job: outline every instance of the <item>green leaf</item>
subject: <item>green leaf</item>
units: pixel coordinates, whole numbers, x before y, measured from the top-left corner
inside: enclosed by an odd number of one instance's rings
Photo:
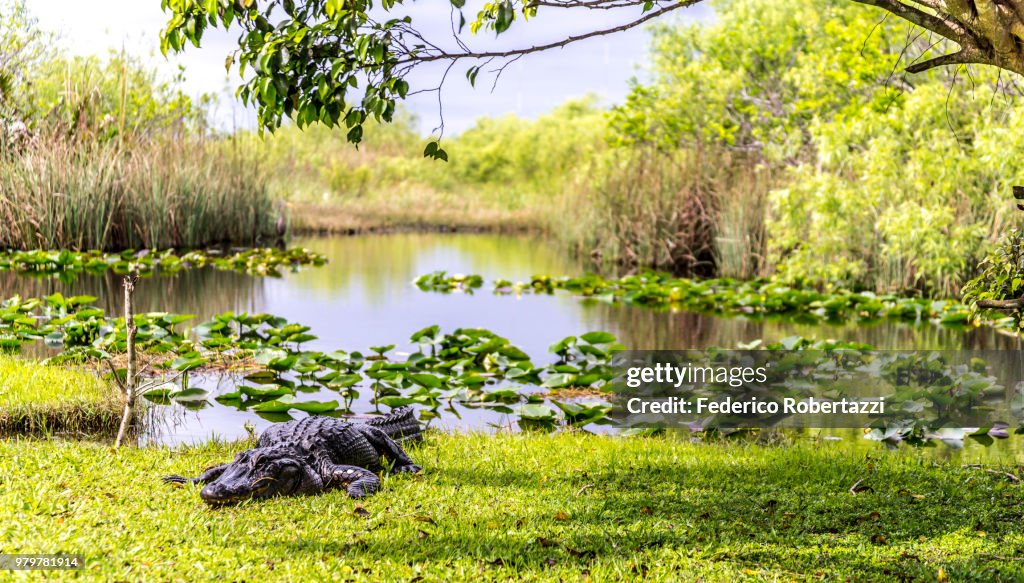
[[[557,412],[544,404],[534,403],[530,403],[521,406],[515,409],[516,414],[525,419],[532,420],[550,421],[557,418]]]
[[[416,332],[410,337],[410,341],[415,343],[425,338],[436,338],[441,328],[437,325],[432,325]]]
[[[442,384],[441,379],[434,375],[426,373],[412,373],[408,375],[415,383],[428,388],[439,388]]]
[[[383,397],[378,400],[380,403],[392,408],[395,408],[417,403],[417,399],[408,397],[390,396]]]
[[[560,388],[572,385],[576,380],[576,375],[565,373],[559,373],[557,374],[549,375],[542,384],[543,387],[550,388]]]
[[[276,399],[259,403],[252,407],[252,411],[278,413],[283,413],[289,411],[295,403],[295,398],[291,395],[283,395]]]
[[[504,0],[499,4],[496,18],[495,16],[494,27],[496,34],[500,34],[506,31],[510,26],[515,17],[514,9],[511,0]]]
[[[173,400],[183,402],[196,402],[205,400],[209,393],[205,390],[197,388],[190,388],[174,392],[169,395]]]
[[[277,380],[279,376],[275,373],[270,371],[259,371],[245,376],[244,379],[253,382],[264,384],[273,382]]]
[[[284,387],[274,385],[267,388],[244,386],[239,386],[239,392],[254,399],[265,399],[279,397],[285,395],[291,394],[291,390],[285,387]]]
[[[616,337],[610,333],[602,331],[596,331],[590,332],[581,335],[580,339],[590,344],[608,344],[616,341]]]
[[[292,408],[311,414],[321,414],[337,410],[339,406],[338,402],[334,400],[329,401],[300,401],[292,403]]]

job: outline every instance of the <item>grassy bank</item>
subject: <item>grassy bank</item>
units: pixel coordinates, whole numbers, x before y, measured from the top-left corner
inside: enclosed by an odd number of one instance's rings
[[[0,355],[0,434],[110,433],[116,432],[120,419],[120,400],[113,387],[88,371],[43,365],[35,361]]]
[[[293,202],[288,205],[289,231],[295,234],[321,234],[342,235],[404,231],[526,232],[540,230],[543,223],[536,208],[512,211],[495,206],[472,196],[465,197],[425,190],[354,201],[339,201],[332,203]]]
[[[102,445],[18,440],[0,442],[0,536],[6,552],[77,552],[86,555],[88,578],[132,580],[274,579],[444,580],[524,578],[528,580],[626,579],[731,581],[738,580],[937,580],[944,571],[951,580],[1020,580],[1024,565],[1008,558],[1024,553],[1024,537],[1018,529],[1022,491],[1006,477],[979,469],[929,461],[910,451],[860,457],[834,443],[779,448],[742,445],[702,445],[663,439],[635,440],[564,434],[551,436],[509,435],[433,435],[410,454],[427,469],[424,475],[387,477],[382,493],[357,504],[338,492],[312,497],[279,499],[214,510],[200,502],[197,489],[164,486],[158,477],[171,473],[192,474],[229,458],[240,446],[216,444],[194,449],[110,449]],[[849,491],[861,479],[857,495]]]

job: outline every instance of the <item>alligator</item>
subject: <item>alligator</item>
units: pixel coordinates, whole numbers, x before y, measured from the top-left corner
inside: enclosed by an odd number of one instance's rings
[[[273,496],[312,494],[343,486],[351,498],[362,498],[375,492],[381,486],[377,472],[383,471],[382,457],[392,464],[392,472],[420,472],[421,468],[410,459],[399,444],[423,439],[412,408],[401,407],[384,416],[374,418],[364,423],[355,423],[336,418],[313,416],[272,426],[260,435],[256,447],[237,454],[233,462],[210,468],[195,479],[174,475],[163,478],[165,483],[186,484],[203,484],[200,497],[210,505],[229,504],[252,498],[268,498]]]

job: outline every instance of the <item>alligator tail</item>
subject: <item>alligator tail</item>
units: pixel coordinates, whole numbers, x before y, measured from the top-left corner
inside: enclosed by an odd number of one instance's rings
[[[414,411],[411,407],[405,406],[394,409],[389,414],[368,420],[366,424],[379,428],[395,441],[400,443],[417,441],[422,440],[422,432]]]

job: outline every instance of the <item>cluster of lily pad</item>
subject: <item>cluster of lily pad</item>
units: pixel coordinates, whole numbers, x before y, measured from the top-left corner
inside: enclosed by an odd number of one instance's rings
[[[577,425],[603,421],[611,408],[606,402],[595,399],[549,404],[544,393],[568,388],[598,391],[615,374],[610,364],[612,353],[622,348],[611,333],[595,332],[562,339],[550,347],[557,361],[540,367],[525,352],[490,330],[462,328],[443,335],[437,325],[416,332],[409,340],[417,349],[403,358],[392,357],[395,345],[371,347],[367,353],[339,351],[328,352],[304,350],[302,345],[316,339],[308,327],[268,314],[223,313],[189,331],[180,327],[194,316],[159,312],[135,315],[137,348],[154,359],[154,368],[178,371],[182,382],[168,382],[151,389],[145,396],[156,403],[176,402],[200,408],[212,397],[207,390],[189,385],[188,375],[202,369],[243,364],[250,370],[245,384],[228,393],[214,397],[218,402],[263,414],[284,413],[292,409],[313,413],[346,412],[362,390],[372,391],[374,404],[394,407],[414,403],[422,406],[424,418],[436,417],[443,403],[491,407],[500,412],[517,413],[524,424],[551,426],[558,422]],[[125,318],[109,317],[92,304],[96,297],[53,295],[38,299],[11,298],[0,304],[0,345],[13,351],[30,342],[41,341],[60,350],[51,361],[108,362],[128,348]],[[340,399],[321,401],[301,398],[303,392],[335,391]],[[119,367],[112,372],[124,376],[124,370]]]
[[[933,321],[948,326],[963,326],[971,323],[971,311],[959,302],[850,291],[822,292],[811,289],[801,289],[763,278],[747,281],[725,278],[701,280],[678,278],[654,271],[609,280],[593,274],[576,277],[533,276],[528,282],[513,282],[504,278],[493,282],[493,292],[497,294],[553,294],[557,289],[588,298],[653,308],[672,308],[712,314],[744,314],[781,315],[818,320],[862,320],[892,319],[913,322]],[[449,274],[439,271],[421,276],[413,282],[423,291],[471,293],[483,287],[485,281],[478,275]]]
[[[304,345],[316,339],[309,327],[268,314],[238,314],[227,312],[191,329],[183,328],[193,317],[185,314],[149,313],[135,315],[138,346],[159,370],[176,371],[181,380],[152,387],[144,396],[152,402],[204,407],[212,400],[272,418],[296,410],[314,414],[347,412],[363,390],[371,393],[375,406],[420,405],[422,418],[429,420],[454,403],[517,415],[521,427],[551,428],[560,423],[575,426],[610,422],[613,398],[609,384],[617,374],[611,357],[623,348],[611,333],[599,331],[563,338],[549,347],[551,363],[539,364],[504,337],[486,329],[462,328],[444,334],[436,324],[418,331],[410,337],[411,353],[396,353],[394,345],[375,346],[364,352],[305,350]],[[935,440],[950,442],[969,437],[983,443],[1009,435],[1006,423],[976,428],[952,427],[942,421],[963,409],[1006,399],[1006,390],[987,370],[988,364],[977,360],[965,365],[948,361],[941,353],[876,353],[869,345],[792,337],[762,347],[754,343],[740,348],[787,352],[793,366],[810,367],[829,377],[861,367],[877,367],[896,390],[886,398],[890,413],[868,428],[867,438],[893,443],[897,441],[923,445]],[[110,318],[93,305],[95,297],[53,295],[38,299],[11,298],[0,305],[0,345],[11,350],[37,340],[60,350],[54,361],[109,362],[126,350],[127,335],[124,318]],[[188,375],[204,369],[241,363],[245,365],[245,381],[232,391],[214,396],[205,389],[190,386]],[[1018,390],[1009,406],[1016,417],[1024,415],[1024,391]],[[306,393],[336,392],[337,398],[324,401],[306,398]],[[125,370],[111,366],[112,374],[123,375]]]
[[[1024,434],[1024,424],[1014,429],[1006,421],[987,421],[976,427],[967,426],[954,420],[982,413],[989,417],[1000,411],[1017,420],[1024,418],[1024,382],[1008,389],[991,371],[999,366],[982,358],[983,353],[970,354],[960,357],[945,351],[878,351],[866,344],[840,341],[812,341],[799,337],[790,337],[763,347],[767,351],[797,351],[789,354],[811,356],[812,361],[801,363],[812,367],[829,380],[832,387],[842,384],[835,382],[853,373],[869,371],[869,376],[882,380],[893,391],[885,396],[886,412],[878,416],[865,431],[865,438],[890,444],[905,443],[917,446],[931,446],[938,441],[954,447],[961,447],[966,438],[990,446],[995,440],[1008,438],[1011,433]]]
[[[0,271],[14,271],[25,274],[58,274],[67,277],[82,273],[98,274],[109,270],[120,275],[125,275],[134,270],[144,275],[154,274],[171,275],[187,269],[196,269],[210,266],[216,269],[233,271],[260,276],[281,276],[281,269],[307,265],[320,266],[328,262],[323,255],[304,248],[279,249],[275,248],[251,248],[227,253],[222,253],[216,250],[196,250],[180,253],[170,250],[127,250],[117,253],[108,253],[100,251],[42,250],[0,252]]]
[[[366,353],[339,351],[328,352],[299,350],[298,342],[309,338],[307,327],[288,324],[281,328],[255,326],[251,316],[242,316],[243,327],[230,326],[207,329],[201,342],[234,345],[253,352],[255,360],[266,368],[245,377],[251,385],[239,386],[235,391],[215,397],[218,402],[261,413],[281,413],[296,409],[312,413],[348,410],[361,391],[372,391],[374,404],[395,407],[412,404],[421,406],[421,419],[438,417],[440,408],[455,402],[467,407],[485,406],[499,413],[518,414],[520,425],[554,426],[559,420],[572,426],[604,421],[612,406],[601,399],[567,402],[552,398],[555,409],[548,405],[546,392],[566,388],[599,390],[615,375],[609,363],[613,351],[621,348],[610,333],[594,332],[564,339],[550,347],[559,359],[554,363],[538,367],[529,356],[505,338],[485,329],[460,328],[444,335],[436,324],[416,332],[409,338],[415,349],[401,358],[392,355],[395,345],[371,347]],[[337,392],[341,400],[322,401],[298,400],[299,393],[324,389]]]

